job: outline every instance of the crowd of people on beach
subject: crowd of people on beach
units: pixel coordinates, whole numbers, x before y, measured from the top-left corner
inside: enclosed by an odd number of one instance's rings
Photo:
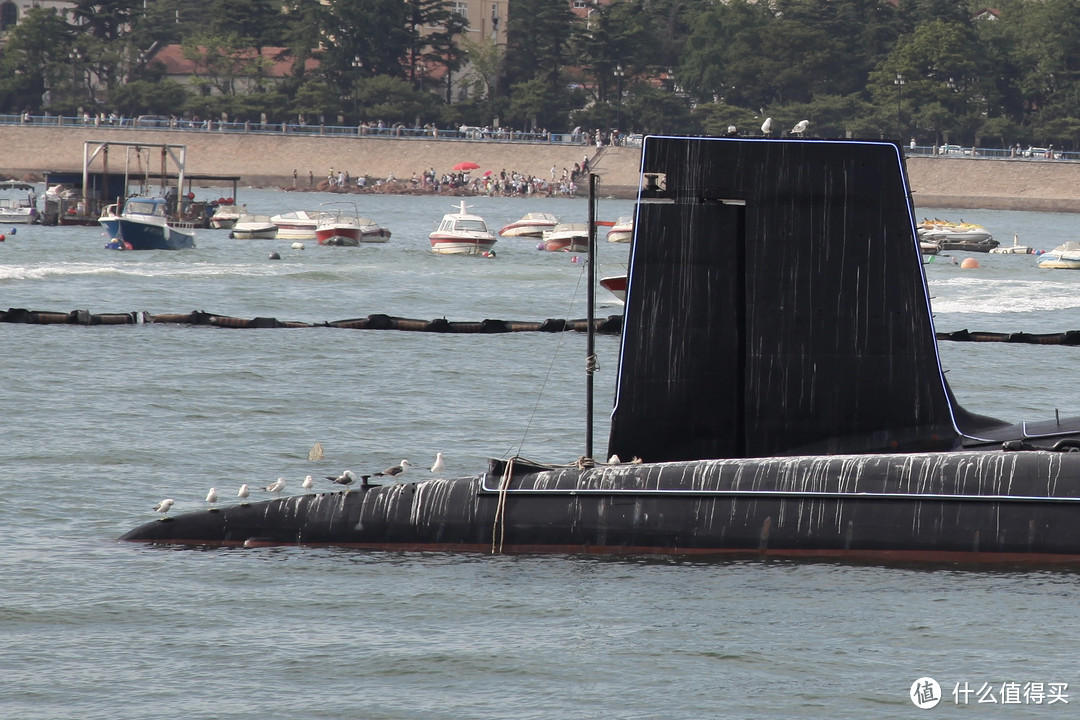
[[[373,178],[362,173],[355,176],[345,170],[330,168],[324,180],[316,182],[314,172],[308,171],[306,189],[333,192],[357,192],[505,196],[577,197],[579,184],[589,172],[591,161],[587,153],[580,163],[574,163],[572,168],[563,167],[560,171],[554,163],[549,170],[550,178],[505,169],[477,174],[470,170],[457,170],[439,173],[432,167],[420,173],[414,172],[409,179],[398,179],[392,170],[386,178]],[[302,189],[298,170],[294,168],[292,190]]]

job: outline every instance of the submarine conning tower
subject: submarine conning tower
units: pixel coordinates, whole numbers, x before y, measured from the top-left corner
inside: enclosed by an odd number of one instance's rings
[[[631,257],[618,382],[608,452],[653,462],[705,459],[946,450],[960,448],[964,429],[997,430],[1009,424],[968,413],[956,405],[941,369],[902,149],[894,142],[662,137],[648,136],[643,143],[642,178]]]

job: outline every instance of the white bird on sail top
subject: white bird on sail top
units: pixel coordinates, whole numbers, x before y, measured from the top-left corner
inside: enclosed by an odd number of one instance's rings
[[[168,513],[171,508],[174,504],[174,499],[168,498],[164,499],[154,506],[154,511],[164,514]]]
[[[237,497],[243,500],[248,498],[250,493],[248,485],[246,483],[241,485],[237,493]]]
[[[314,483],[313,476],[309,474],[305,478],[302,483],[302,489],[308,490],[312,488]]]
[[[439,474],[444,473],[446,469],[443,453],[441,452],[437,452],[435,461],[430,469],[432,473]]]
[[[799,135],[801,137],[802,133],[807,129],[809,124],[808,120],[801,120],[792,128],[791,133]]]
[[[399,465],[394,465],[374,474],[374,476],[381,476],[396,477],[404,473],[408,468],[412,466],[411,462],[406,459],[402,459]]]
[[[273,493],[280,493],[284,489],[285,485],[285,479],[279,477],[276,481],[265,487],[264,490]]]
[[[772,117],[767,117],[761,126],[761,130],[763,134],[767,136],[771,134],[772,126]]]
[[[218,496],[217,492],[215,488],[210,488],[206,496],[205,501],[210,504],[215,504],[218,500]]]

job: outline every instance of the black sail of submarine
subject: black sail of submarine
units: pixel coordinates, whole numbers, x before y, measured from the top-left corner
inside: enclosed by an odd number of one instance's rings
[[[647,137],[645,141],[609,453],[641,462],[579,467],[496,461],[480,476],[404,483],[244,504],[150,522],[125,534],[121,540],[198,545],[319,544],[392,549],[442,549],[471,551],[719,554],[995,561],[1028,560],[1080,562],[1080,452],[1080,418],[1015,425],[967,412],[955,400],[941,370],[901,147],[889,142]]]

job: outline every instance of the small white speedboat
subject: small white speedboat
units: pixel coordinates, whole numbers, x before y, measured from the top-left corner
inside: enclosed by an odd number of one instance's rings
[[[627,243],[632,240],[634,224],[633,217],[625,216],[619,218],[616,222],[609,230],[607,234],[607,241],[612,242]]]
[[[462,200],[457,212],[444,215],[438,227],[429,235],[432,251],[442,254],[461,254],[478,255],[490,252],[497,240],[495,236],[488,228],[482,217],[469,213],[464,200]]]
[[[1040,256],[1037,262],[1037,267],[1052,269],[1080,269],[1080,242],[1074,241],[1067,241]]]
[[[238,206],[231,204],[219,204],[209,219],[209,224],[212,229],[232,229],[241,216],[246,214],[246,208],[242,206]]]
[[[589,231],[587,223],[561,223],[552,230],[543,235],[542,249],[549,251],[580,252],[588,252],[589,240]]]
[[[278,226],[266,215],[244,214],[237,219],[229,236],[236,239],[275,239],[278,234]]]
[[[505,226],[499,231],[499,235],[505,237],[542,237],[543,233],[552,229],[559,223],[558,218],[548,213],[531,212],[525,214],[522,218]]]
[[[316,228],[320,215],[318,211],[295,210],[271,216],[271,221],[278,227],[278,237],[297,240],[316,240]]]

